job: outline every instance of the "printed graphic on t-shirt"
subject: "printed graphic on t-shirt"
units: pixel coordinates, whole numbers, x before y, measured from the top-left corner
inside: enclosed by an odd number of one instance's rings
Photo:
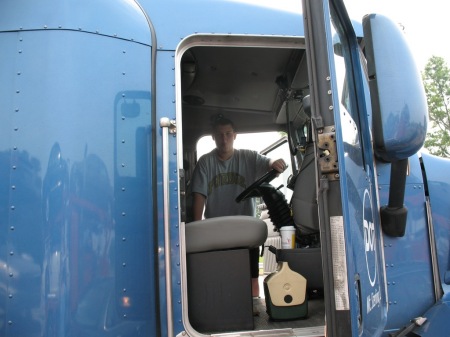
[[[245,177],[235,172],[228,172],[224,173],[221,173],[215,176],[209,181],[208,186],[208,196],[215,189],[216,189],[222,186],[229,185],[238,185],[245,189],[246,187],[245,181]]]

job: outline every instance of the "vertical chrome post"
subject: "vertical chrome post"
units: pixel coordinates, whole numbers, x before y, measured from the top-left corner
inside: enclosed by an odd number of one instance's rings
[[[162,156],[163,160],[162,167],[163,185],[162,183],[163,193],[163,205],[164,239],[165,272],[166,280],[165,284],[166,288],[167,328],[167,337],[173,337],[173,319],[172,296],[172,287],[171,283],[172,279],[171,268],[171,254],[170,237],[169,214],[169,205],[170,201],[169,194],[169,129],[174,128],[175,122],[166,117],[160,118],[160,126],[162,129]]]

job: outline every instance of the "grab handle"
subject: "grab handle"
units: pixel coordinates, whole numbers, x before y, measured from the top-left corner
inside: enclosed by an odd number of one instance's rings
[[[175,121],[165,117],[160,119],[160,126],[162,130],[162,157],[163,193],[163,212],[164,234],[165,275],[166,279],[165,284],[166,288],[167,322],[167,337],[173,337],[173,319],[172,296],[172,287],[171,283],[172,279],[171,270],[171,253],[170,240],[169,213],[169,203],[170,205],[169,195],[169,132],[173,132],[175,128]]]

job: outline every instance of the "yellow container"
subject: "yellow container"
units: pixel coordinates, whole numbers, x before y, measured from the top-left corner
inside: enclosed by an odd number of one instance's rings
[[[308,315],[308,303],[306,293],[307,280],[300,274],[290,269],[287,262],[279,262],[276,271],[265,278],[264,283],[264,290],[266,301],[267,312],[271,319],[276,320],[286,320],[303,318]]]

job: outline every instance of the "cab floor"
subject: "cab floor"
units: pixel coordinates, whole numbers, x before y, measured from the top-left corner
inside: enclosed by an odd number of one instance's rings
[[[278,320],[272,320],[267,313],[266,303],[264,298],[253,298],[254,320],[255,330],[265,330],[289,328],[293,329],[310,327],[325,326],[325,314],[324,299],[322,298],[308,299],[308,313],[307,317],[299,319],[282,321]]]

